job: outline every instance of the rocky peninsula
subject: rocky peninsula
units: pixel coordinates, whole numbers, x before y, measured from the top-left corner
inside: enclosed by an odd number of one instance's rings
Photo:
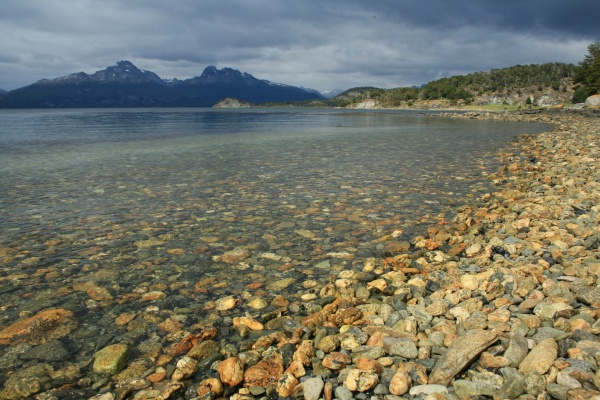
[[[125,341],[107,340],[87,362],[55,370],[50,363],[28,363],[7,377],[0,398],[49,400],[70,398],[113,399],[259,399],[292,397],[310,399],[423,399],[430,400],[476,398],[519,399],[600,399],[600,250],[599,113],[560,110],[537,113],[454,113],[431,115],[435,117],[502,119],[548,123],[556,127],[551,132],[522,136],[498,153],[504,167],[489,176],[498,189],[458,210],[453,220],[443,220],[407,243],[390,238],[385,244],[386,259],[369,258],[359,270],[340,270],[300,300],[290,301],[280,295],[258,297],[251,300],[232,297],[216,299],[204,323],[184,327],[176,311],[164,318],[151,303],[165,294],[158,288],[140,295],[149,306],[141,313],[122,312],[114,321],[133,335],[143,321],[169,333],[162,342],[147,341],[133,352]],[[18,357],[34,345],[56,350],[51,343],[77,329],[77,318],[67,309],[47,309],[0,329],[2,352]],[[100,286],[82,284],[78,288],[100,303],[111,296]],[[240,249],[222,255],[234,263],[248,256]],[[216,282],[197,282],[198,289]],[[271,289],[288,284],[277,281]]]

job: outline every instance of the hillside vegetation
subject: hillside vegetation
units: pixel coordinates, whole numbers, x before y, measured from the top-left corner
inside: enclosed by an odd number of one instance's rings
[[[289,106],[367,108],[377,107],[388,108],[406,107],[423,108],[468,105],[487,106],[492,105],[517,108],[539,106],[553,106],[566,103],[583,103],[589,95],[600,93],[600,42],[588,45],[589,54],[577,65],[562,63],[519,65],[494,70],[444,78],[430,82],[420,87],[408,87],[389,89],[384,89],[373,87],[356,87],[348,90],[331,99],[305,102],[289,102],[284,104]]]
[[[548,63],[539,65],[518,65],[506,68],[440,79],[428,83],[420,88],[396,88],[392,89],[362,88],[353,88],[341,94],[334,99],[339,107],[353,107],[369,99],[374,100],[380,107],[393,107],[412,106],[420,102],[426,102],[431,103],[436,100],[445,105],[467,105],[471,104],[484,105],[492,104],[517,105],[553,105],[570,101],[574,92],[574,83],[573,79],[578,68],[574,64],[554,63]]]

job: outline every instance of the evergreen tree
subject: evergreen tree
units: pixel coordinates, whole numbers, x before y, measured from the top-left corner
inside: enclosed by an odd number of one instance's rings
[[[583,85],[578,91],[580,99],[584,93],[587,96],[600,93],[600,42],[596,42],[588,45],[588,53],[580,63],[575,76],[574,81]]]

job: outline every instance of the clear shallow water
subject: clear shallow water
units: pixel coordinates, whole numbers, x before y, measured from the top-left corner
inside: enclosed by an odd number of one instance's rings
[[[161,291],[167,296],[152,303],[161,310],[188,315],[184,328],[200,321],[211,311],[211,301],[230,294],[247,301],[255,295],[270,300],[282,291],[268,290],[269,283],[286,277],[295,280],[283,293],[292,300],[309,291],[301,284],[309,279],[325,281],[330,273],[347,268],[361,269],[367,257],[382,256],[378,239],[402,229],[401,240],[424,232],[424,226],[450,216],[454,208],[491,189],[481,174],[496,167],[493,150],[520,134],[540,131],[544,128],[533,124],[429,118],[419,113],[395,111],[281,110],[140,109],[134,110],[0,110],[0,271],[1,327],[48,307],[62,307],[75,311],[82,326],[118,337],[125,334],[135,343],[157,333],[146,327],[136,333],[114,325],[114,318],[124,311],[141,310],[150,305],[139,298],[144,292]],[[228,264],[213,258],[241,246],[249,252],[246,259]],[[107,290],[109,297],[96,300],[80,286],[88,281]],[[215,278],[207,285],[196,285],[207,278]],[[349,253],[348,257],[334,257],[330,253]],[[83,335],[81,327],[73,336]]]

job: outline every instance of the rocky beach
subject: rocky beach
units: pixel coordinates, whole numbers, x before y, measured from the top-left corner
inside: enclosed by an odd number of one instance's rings
[[[599,113],[590,111],[554,110],[535,113],[488,113],[482,112],[431,114],[431,118],[462,118],[525,121],[554,125],[553,131],[521,136],[497,153],[503,167],[487,176],[497,190],[480,196],[410,240],[401,240],[394,233],[380,239],[385,257],[367,257],[360,265],[339,263],[344,268],[332,268],[326,282],[306,278],[302,283],[285,278],[262,282],[248,264],[254,249],[243,245],[214,257],[214,261],[231,265],[233,273],[251,278],[243,294],[219,297],[198,304],[208,316],[196,324],[187,323],[197,311],[179,298],[195,298],[222,284],[214,276],[190,282],[166,276],[160,281],[115,297],[111,284],[120,277],[116,269],[97,270],[88,264],[89,278],[58,288],[57,296],[80,292],[90,314],[107,304],[121,304],[98,320],[105,330],[83,324],[71,310],[38,301],[44,306],[20,312],[19,318],[0,321],[0,368],[4,378],[1,399],[210,399],[221,398],[244,399],[290,398],[321,399],[423,399],[430,400],[476,398],[513,399],[600,399],[600,250]],[[34,282],[21,298],[36,297],[35,282],[59,280],[62,272],[47,265],[26,273],[4,271],[1,282]],[[167,234],[134,242],[142,252],[169,241]],[[329,268],[329,259],[353,260],[355,255],[332,247],[319,268]],[[0,247],[5,265],[19,256],[22,264],[37,262]],[[87,247],[85,256],[103,261],[100,243]],[[296,282],[304,289],[298,297],[286,298],[283,290]],[[283,257],[275,252],[260,254],[260,259],[287,264]],[[299,229],[295,232],[306,240],[316,240],[312,231]],[[152,270],[151,263],[138,263],[134,271]],[[137,301],[145,306],[132,312],[125,305]],[[170,256],[185,253],[187,249],[169,248]],[[75,360],[67,365],[54,362],[72,356]],[[174,295],[169,307],[158,307]],[[45,244],[51,252],[53,244],[49,238]],[[138,337],[146,337],[140,345],[135,344]],[[17,284],[2,290],[8,294]],[[208,235],[204,242],[216,241]],[[90,217],[89,224],[99,223]]]

